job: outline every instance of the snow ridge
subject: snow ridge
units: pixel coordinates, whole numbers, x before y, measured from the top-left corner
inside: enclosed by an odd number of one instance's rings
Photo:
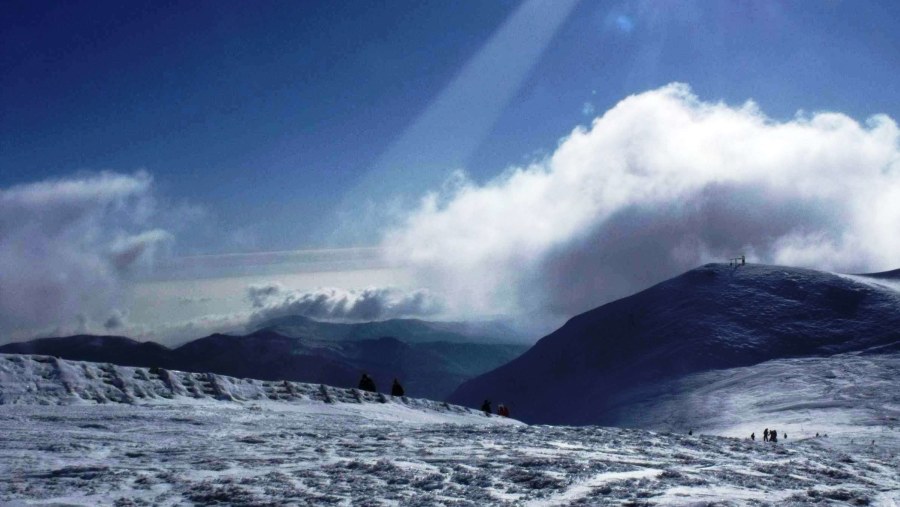
[[[97,404],[115,403],[134,404],[190,398],[204,400],[217,400],[238,402],[263,400],[285,402],[310,401],[328,403],[399,403],[411,408],[465,415],[481,415],[480,411],[436,401],[404,397],[396,397],[349,388],[339,388],[325,385],[285,381],[264,381],[252,379],[242,379],[218,374],[187,372],[157,368],[130,367],[111,364],[63,360],[52,356],[0,354],[0,405],[65,405],[82,403]]]

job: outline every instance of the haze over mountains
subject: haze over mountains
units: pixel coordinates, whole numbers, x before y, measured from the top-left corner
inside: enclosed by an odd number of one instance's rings
[[[616,425],[681,431],[682,427],[704,424],[727,431],[777,405],[785,418],[796,420],[824,417],[847,408],[860,409],[862,419],[900,418],[895,400],[877,396],[862,409],[846,398],[867,398],[854,385],[892,385],[900,359],[900,295],[895,287],[896,271],[866,275],[841,275],[805,269],[751,264],[742,266],[710,264],[575,317],[529,350],[511,328],[495,323],[441,323],[404,319],[357,324],[327,323],[295,315],[272,320],[246,336],[212,335],[173,349],[120,337],[79,336],[43,339],[1,346],[0,353],[38,353],[70,359],[224,374],[238,377],[322,383],[342,387],[356,387],[361,371],[369,372],[383,392],[395,376],[403,381],[407,394],[476,407],[485,399],[510,406],[515,417],[531,423]]]
[[[874,277],[845,276],[805,269],[759,265],[732,266],[711,263],[638,293],[571,318],[563,327],[540,340],[532,349],[508,364],[463,384],[448,400],[474,407],[486,398],[512,406],[514,414],[526,422],[566,424],[659,425],[667,409],[646,401],[664,395],[684,400],[705,384],[697,381],[678,381],[705,372],[758,365],[777,359],[829,356],[865,350],[890,354],[900,340],[900,294]],[[795,374],[816,378],[833,373],[820,362],[794,362]],[[786,373],[771,378],[771,396],[773,400],[797,387],[784,383]],[[741,381],[730,383],[731,396],[741,391]],[[642,402],[643,414],[632,409]],[[841,365],[841,356],[833,358],[835,366]],[[867,383],[864,370],[857,380]],[[708,401],[717,395],[706,392]]]
[[[111,363],[130,366],[161,367],[186,371],[207,372],[266,380],[287,380],[326,384],[341,387],[356,387],[362,372],[368,372],[382,391],[389,389],[393,378],[399,378],[409,395],[442,400],[464,381],[507,362],[528,349],[521,343],[506,343],[492,339],[484,332],[495,329],[508,339],[514,332],[495,324],[434,323],[411,319],[398,319],[372,323],[342,324],[319,322],[303,317],[284,317],[245,336],[216,334],[193,341],[173,349],[151,342],[138,342],[125,337],[84,335],[40,339],[0,346],[0,353],[45,354],[67,359]]]
[[[893,505],[898,500],[896,458],[900,440],[900,396],[896,388],[900,366],[900,297],[888,275],[839,275],[803,269],[756,265],[735,267],[711,264],[578,316],[518,358],[464,384],[450,397],[477,406],[485,396],[512,406],[512,417],[528,422],[570,423],[587,426],[529,425],[446,403],[331,388],[323,384],[355,386],[359,368],[369,369],[383,389],[388,385],[378,375],[403,370],[409,391],[448,388],[449,380],[501,360],[499,347],[523,346],[465,342],[466,337],[420,320],[346,326],[289,318],[244,336],[213,335],[173,349],[120,337],[84,336],[46,339],[0,347],[0,351],[80,357],[153,360],[165,369],[70,361],[39,355],[0,355],[0,405],[10,427],[4,472],[13,479],[0,493],[7,500],[37,497],[50,501],[86,494],[107,503],[135,497],[159,504],[174,498],[192,502],[290,503],[302,499],[315,503],[359,503],[387,490],[393,500],[433,503],[476,499],[482,503],[555,505],[603,503],[685,505],[725,498],[746,505],[771,502]],[[746,438],[765,427],[778,427],[778,444]],[[292,375],[316,376],[321,385],[282,381]],[[406,338],[373,337],[389,329]],[[59,433],[52,447],[45,442],[47,432]],[[595,426],[640,427],[661,432]],[[124,432],[123,438],[109,438],[109,431]],[[438,335],[446,341],[424,341]]]
[[[252,328],[252,330],[268,329],[288,337],[315,337],[320,340],[339,341],[356,341],[390,336],[407,343],[443,342],[460,343],[530,343],[525,335],[501,321],[441,322],[416,319],[391,319],[378,321],[355,323],[325,322],[300,315],[292,315],[272,319]]]

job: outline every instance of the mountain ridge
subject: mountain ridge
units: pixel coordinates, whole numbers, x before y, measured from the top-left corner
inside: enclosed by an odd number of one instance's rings
[[[485,397],[515,407],[516,414],[528,422],[578,424],[603,423],[615,418],[607,411],[617,392],[645,384],[703,371],[751,365],[778,358],[836,354],[894,343],[900,336],[900,294],[888,288],[863,284],[850,277],[800,268],[758,265],[732,266],[709,263],[637,293],[573,317],[559,329],[539,340],[532,349],[508,364],[464,383],[448,401],[477,407]]]
[[[171,349],[153,342],[139,342],[130,338],[118,336],[75,335],[70,337],[44,338],[0,346],[0,353],[41,354],[67,359],[114,363],[122,366],[159,367],[189,371],[204,371],[240,377],[322,383],[344,387],[355,387],[362,372],[368,372],[382,389],[388,388],[395,377],[400,378],[409,394],[436,399],[444,399],[463,381],[506,362],[524,351],[525,345],[493,343],[406,341],[386,336],[336,341],[332,335],[324,338],[286,336],[268,328],[264,328],[245,335],[212,334]],[[357,325],[355,329],[365,329],[365,325]]]
[[[358,323],[320,321],[301,315],[290,315],[267,320],[252,327],[251,332],[268,329],[289,337],[307,337],[314,336],[322,340],[341,341],[352,341],[391,336],[408,343],[419,342],[504,343],[516,344],[526,343],[527,339],[523,334],[498,321],[471,322],[465,321],[429,321],[411,318],[400,318]]]

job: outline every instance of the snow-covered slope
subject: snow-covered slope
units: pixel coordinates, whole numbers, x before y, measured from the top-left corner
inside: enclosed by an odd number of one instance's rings
[[[349,325],[321,323],[304,318],[295,318],[292,322],[305,322],[311,332],[322,333],[305,336],[287,336],[267,328],[244,336],[217,334],[195,340],[172,350],[150,341],[142,343],[124,337],[83,335],[59,338],[45,338],[0,346],[0,353],[37,354],[77,360],[112,363],[127,366],[159,367],[178,370],[220,373],[224,375],[273,380],[288,380],[348,387],[357,386],[362,372],[367,372],[382,389],[389,387],[394,377],[401,380],[408,394],[434,399],[444,399],[466,380],[504,364],[528,349],[523,344],[465,343],[464,336],[427,330],[438,324],[421,321],[390,321]],[[392,329],[404,329],[408,342],[377,332],[388,332]],[[451,341],[426,341],[441,337],[456,337]],[[417,338],[410,337],[418,331],[425,333]]]
[[[163,403],[167,401],[182,402],[192,399],[198,400],[246,402],[257,401],[274,401],[313,404],[329,403],[384,404],[400,405],[421,412],[448,415],[475,415],[482,419],[480,411],[436,401],[405,397],[392,397],[383,394],[317,384],[237,378],[216,374],[187,372],[155,368],[127,367],[110,364],[63,360],[48,356],[0,354],[0,405],[56,405],[120,403],[127,404]]]
[[[711,263],[634,295],[574,317],[561,328],[538,342],[532,349],[506,365],[463,384],[449,401],[476,407],[485,398],[508,404],[524,421],[554,423],[623,423],[621,395],[641,385],[652,387],[692,373],[759,364],[772,359],[828,355],[893,344],[900,341],[900,293],[880,283],[865,283],[857,278],[797,268],[756,265],[735,267]]]
[[[900,352],[882,352],[877,354],[849,353],[826,357],[811,357],[774,360],[751,366],[701,372],[621,392],[616,396],[608,413],[614,424],[659,430],[678,431],[689,428],[706,433],[733,436],[746,436],[762,427],[774,427],[797,438],[808,438],[818,433],[838,437],[841,442],[864,441],[881,437],[885,432],[900,435]]]
[[[348,390],[301,384],[270,382],[58,360],[37,356],[0,356],[0,397],[11,404],[0,404],[0,505],[154,506],[159,505],[402,505],[421,506],[444,505],[679,505],[722,504],[895,505],[900,499],[896,436],[879,435],[874,443],[836,446],[833,438],[791,438],[776,445],[742,439],[609,428],[531,426],[437,402],[385,398]]]

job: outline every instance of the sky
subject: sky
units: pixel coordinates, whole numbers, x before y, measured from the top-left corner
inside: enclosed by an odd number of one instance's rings
[[[742,253],[757,261],[850,272],[896,269],[900,218],[900,154],[896,121],[900,116],[900,6],[895,2],[494,1],[489,2],[5,2],[0,17],[0,342],[76,332],[113,333],[173,343],[220,330],[238,331],[267,317],[295,313],[336,320],[411,317],[442,319],[508,318],[541,332],[580,312],[646,287],[702,263]]]

